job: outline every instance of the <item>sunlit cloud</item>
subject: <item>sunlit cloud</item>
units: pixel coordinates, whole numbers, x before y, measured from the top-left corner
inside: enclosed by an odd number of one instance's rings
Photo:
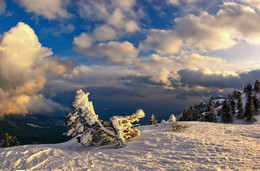
[[[51,20],[59,18],[69,18],[73,16],[66,10],[66,7],[70,4],[70,0],[54,0],[56,1],[50,0],[43,0],[45,1],[39,0],[19,0],[20,5],[24,7],[25,8],[27,12],[31,12]]]
[[[105,62],[116,64],[132,64],[139,60],[137,59],[139,50],[135,48],[133,44],[127,41],[121,42],[111,41],[107,43],[100,43],[96,45],[92,46],[91,45],[91,41],[92,39],[86,34],[82,34],[78,37],[74,37],[74,44],[77,51],[83,54],[87,57],[91,59],[96,58],[104,59]]]
[[[157,53],[162,54],[171,54],[179,52],[183,42],[181,38],[177,35],[175,31],[169,30],[161,30],[153,29],[151,30],[150,30],[147,36],[146,40],[143,41],[140,45],[140,49],[145,50],[155,50]]]
[[[32,113],[50,112],[55,110],[55,107],[58,110],[63,109],[60,105],[50,100],[44,98],[39,92],[43,89],[49,78],[55,75],[59,75],[61,76],[67,72],[69,68],[74,66],[74,64],[68,61],[61,61],[57,58],[51,58],[52,53],[51,49],[42,46],[34,32],[28,25],[20,22],[20,23],[4,34],[0,43],[0,87],[1,97],[0,114],[23,114]],[[32,103],[38,105],[31,105]]]

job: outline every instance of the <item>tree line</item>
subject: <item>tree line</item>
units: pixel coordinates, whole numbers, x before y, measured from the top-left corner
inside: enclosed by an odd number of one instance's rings
[[[217,116],[220,116],[222,122],[225,123],[232,123],[235,117],[239,119],[243,119],[249,122],[255,122],[256,120],[253,116],[258,114],[259,112],[260,104],[259,99],[260,87],[260,83],[257,79],[253,87],[249,82],[244,88],[243,91],[239,91],[235,90],[224,99],[223,99],[221,103],[220,100],[212,101],[210,101],[205,109],[195,109],[193,105],[183,111],[181,116],[179,120],[182,121],[198,121],[217,122]],[[243,102],[243,99],[247,100]]]

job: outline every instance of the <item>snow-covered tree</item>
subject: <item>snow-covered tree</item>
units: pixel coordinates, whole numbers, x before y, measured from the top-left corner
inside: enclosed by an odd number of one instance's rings
[[[176,122],[176,118],[174,114],[171,114],[171,115],[168,120],[168,122]]]
[[[113,140],[117,141],[119,146],[125,146],[125,141],[133,137],[139,135],[139,131],[133,127],[132,123],[137,121],[145,116],[144,112],[140,109],[133,114],[129,116],[114,116],[108,121],[102,123],[102,120],[100,120],[98,115],[95,113],[93,105],[91,101],[88,100],[89,93],[84,93],[80,88],[76,93],[75,101],[72,103],[72,107],[75,108],[72,112],[67,114],[66,116],[69,120],[65,125],[71,128],[64,134],[73,137],[77,135],[78,142],[85,146],[97,145],[101,145],[105,142],[109,142]]]
[[[157,122],[156,118],[154,114],[152,114],[149,122],[148,125],[153,125],[157,124]]]
[[[112,126],[115,131],[115,137],[118,143],[119,147],[121,147],[125,145],[125,141],[140,135],[140,131],[138,129],[134,128],[133,127],[132,123],[137,122],[139,122],[140,118],[141,118],[145,117],[145,113],[140,109],[136,111],[136,112],[129,116],[114,116],[110,118],[110,122],[112,123]]]

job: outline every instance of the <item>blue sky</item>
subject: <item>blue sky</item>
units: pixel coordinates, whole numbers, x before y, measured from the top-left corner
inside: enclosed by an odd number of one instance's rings
[[[173,113],[177,113],[184,108],[209,96],[225,95],[234,89],[241,89],[243,85],[260,78],[260,62],[259,58],[260,50],[260,2],[256,0],[132,0],[125,1],[119,0],[75,0],[44,0],[0,0],[0,103],[0,114],[7,114],[14,113],[21,114],[48,113],[63,114],[67,112],[76,90],[81,88],[90,92],[97,112],[107,116],[115,114],[128,114],[141,107],[149,115],[154,112],[159,118],[164,118]]]

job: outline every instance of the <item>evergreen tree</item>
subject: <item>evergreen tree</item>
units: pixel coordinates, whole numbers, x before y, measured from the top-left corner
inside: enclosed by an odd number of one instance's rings
[[[240,92],[236,90],[234,90],[233,93],[233,98],[237,99],[241,96],[241,92]]]
[[[168,120],[170,122],[176,122],[176,118],[174,114],[171,114],[171,115]]]
[[[194,121],[194,116],[195,110],[193,105],[191,106],[190,107],[187,111],[187,113],[188,119],[186,120],[190,121]]]
[[[247,121],[252,121],[253,119],[253,115],[256,113],[254,105],[252,93],[249,93],[248,96],[245,108],[245,112],[244,117],[245,117]]]
[[[231,98],[230,101],[231,105],[232,115],[235,116],[236,114],[236,102],[234,98]]]
[[[211,100],[210,102],[207,106],[206,112],[210,112],[214,110],[215,106],[213,102]]]
[[[225,100],[222,105],[222,121],[225,123],[232,123],[233,121],[231,106],[230,102],[228,101],[230,100],[225,99]]]
[[[205,115],[203,119],[203,121],[212,122],[217,122],[217,120],[216,116],[214,112],[214,108],[215,106],[213,102],[211,101],[208,105],[206,110]]]
[[[237,105],[238,111],[237,118],[242,119],[244,114],[244,110],[243,105],[241,94],[240,95],[237,101]]]
[[[260,92],[260,84],[259,80],[256,80],[255,84],[254,85],[254,90],[257,94],[258,93]]]
[[[195,110],[193,106],[189,107],[189,108],[184,110],[182,114],[182,118],[181,116],[180,121],[194,121],[194,116]]]
[[[245,93],[247,93],[247,95],[251,93],[252,93],[253,89],[253,87],[252,86],[249,82],[244,90]]]
[[[136,111],[136,112],[129,116],[115,116],[111,117],[109,121],[103,122],[99,118],[99,116],[95,113],[93,104],[89,99],[89,93],[84,93],[81,89],[76,92],[75,101],[71,103],[74,110],[66,115],[66,118],[68,118],[68,122],[64,125],[69,127],[69,130],[63,135],[72,136],[77,136],[78,142],[85,146],[93,146],[93,145],[97,146],[109,143],[115,142],[118,146],[118,147],[122,147],[126,145],[126,141],[133,137],[140,135],[140,131],[133,127],[133,122],[138,122],[140,118],[145,117],[145,113],[140,109]]]
[[[260,105],[259,99],[258,98],[256,94],[253,96],[253,102],[255,110],[256,113],[254,114],[258,114],[259,109]]]
[[[0,142],[0,147],[10,147],[19,145],[19,143],[18,139],[14,136],[10,136],[10,135],[6,133],[5,135],[5,139]]]
[[[149,122],[149,125],[153,125],[157,124],[157,122],[156,118],[154,114],[152,114]]]
[[[197,109],[199,110],[195,110],[193,117],[193,121],[200,121],[202,116],[202,111],[203,113],[202,109]]]

